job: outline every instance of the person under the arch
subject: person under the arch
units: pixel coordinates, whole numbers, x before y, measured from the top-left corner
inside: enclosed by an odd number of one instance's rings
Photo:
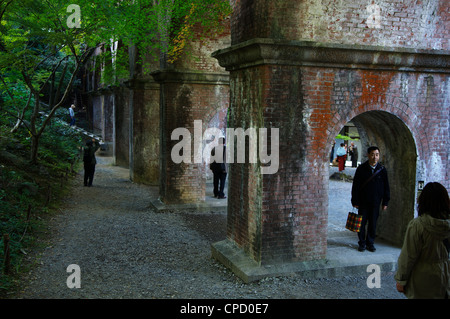
[[[358,235],[359,251],[363,251],[367,248],[370,252],[375,252],[374,242],[376,233],[376,225],[381,205],[383,210],[386,210],[390,199],[390,190],[387,172],[386,168],[379,163],[380,155],[379,147],[373,146],[367,149],[368,160],[359,166],[356,170],[352,186],[352,196],[351,200],[353,207],[358,208],[358,214],[363,216],[362,220],[361,229]],[[366,230],[367,223],[367,232]]]
[[[344,170],[345,170],[345,164],[347,157],[347,151],[346,147],[344,143],[341,143],[339,148],[338,148],[336,153],[339,171],[340,172]]]
[[[213,171],[213,184],[214,188],[213,190],[215,198],[221,199],[225,199],[226,197],[224,193],[225,183],[227,174],[226,163],[226,153],[225,138],[221,137],[219,140],[219,145],[212,149],[211,155],[212,161],[209,168]],[[222,148],[218,153],[219,159],[216,159],[216,148]]]

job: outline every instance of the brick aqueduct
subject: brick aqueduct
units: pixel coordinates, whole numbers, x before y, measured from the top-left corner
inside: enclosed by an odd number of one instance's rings
[[[239,254],[258,266],[319,260],[325,258],[327,249],[327,236],[329,153],[331,143],[347,122],[351,121],[358,129],[363,149],[372,143],[379,146],[391,180],[392,200],[379,235],[395,244],[401,243],[408,221],[414,217],[419,182],[439,181],[450,190],[450,9],[447,0],[379,0],[375,1],[341,0],[231,0],[233,12],[223,33],[206,43],[191,42],[195,58],[185,57],[173,64],[157,60],[146,73],[136,65],[130,72],[130,79],[120,87],[112,89],[99,84],[100,75],[94,72],[86,73],[84,79],[85,92],[84,101],[90,111],[95,127],[111,145],[116,165],[130,167],[130,177],[134,182],[159,185],[160,200],[166,204],[195,203],[205,201],[206,179],[209,173],[207,158],[201,163],[173,163],[170,150],[180,141],[170,138],[175,128],[187,128],[193,137],[200,130],[193,123],[201,123],[201,133],[210,128],[267,128],[270,136],[271,128],[279,128],[279,156],[278,171],[274,174],[261,174],[261,163],[235,163],[229,166],[228,179],[227,238],[213,245],[213,250],[225,264],[230,263],[230,255]],[[130,49],[130,61],[135,61],[140,52]]]

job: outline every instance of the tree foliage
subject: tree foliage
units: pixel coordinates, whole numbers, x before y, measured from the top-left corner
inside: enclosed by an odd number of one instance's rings
[[[75,5],[71,0],[0,0],[0,87],[2,91],[0,98],[0,111],[2,115],[14,118],[14,129],[23,124],[31,135],[31,161],[35,163],[38,159],[39,139],[57,109],[65,103],[76,80],[78,72],[88,61],[97,46],[107,47],[103,52],[102,61],[103,73],[110,76],[104,80],[111,84],[127,76],[128,66],[127,48],[131,45],[135,46],[141,51],[165,56],[169,62],[175,61],[186,48],[186,43],[196,37],[212,33],[220,29],[222,21],[232,11],[227,0],[77,0]],[[48,105],[47,111],[50,115],[42,121],[38,121],[43,104]],[[200,27],[202,33],[196,32],[195,27]],[[119,40],[122,45],[118,47],[114,46]]]
[[[61,188],[62,173],[67,173],[78,155],[77,148],[82,138],[55,119],[66,111],[59,108],[65,104],[77,80],[78,72],[93,56],[94,51],[101,45],[103,54],[94,58],[100,59],[107,84],[128,76],[128,46],[135,46],[141,51],[165,56],[169,62],[175,61],[188,47],[187,43],[195,37],[208,36],[220,29],[222,20],[230,14],[230,7],[227,0],[77,0],[75,5],[72,0],[0,0],[0,234],[10,234],[11,263],[18,272],[24,253],[23,248],[30,238],[28,234],[40,220],[32,217],[48,209],[48,194]],[[5,276],[0,276],[0,294],[10,286]],[[27,153],[33,165],[23,160]],[[3,257],[0,252],[0,265],[3,265]],[[45,111],[49,116],[41,116],[41,111]],[[115,47],[119,41],[122,45]]]

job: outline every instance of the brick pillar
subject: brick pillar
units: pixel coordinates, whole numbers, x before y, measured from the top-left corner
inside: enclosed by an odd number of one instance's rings
[[[329,145],[344,125],[358,115],[372,111],[384,111],[385,115],[364,115],[358,119],[368,132],[368,143],[380,143],[385,148],[388,168],[404,170],[391,176],[406,177],[409,192],[414,189],[416,147],[419,157],[428,163],[430,155],[426,154],[427,142],[423,138],[422,124],[432,119],[422,100],[429,94],[422,86],[424,73],[431,72],[441,84],[441,92],[434,91],[442,104],[433,107],[442,127],[449,128],[448,106],[449,56],[448,51],[432,51],[449,47],[434,13],[415,1],[410,1],[404,6],[399,4],[388,13],[379,24],[369,19],[367,1],[254,1],[235,1],[232,22],[232,46],[213,54],[230,73],[230,128],[279,128],[279,168],[277,174],[261,175],[259,164],[232,164],[229,173],[229,185],[227,239],[213,245],[213,255],[241,275],[244,271],[243,260],[257,267],[283,263],[293,263],[326,258],[328,199],[328,167]],[[407,29],[426,18],[430,23],[415,34],[408,32],[392,32],[393,25],[409,16],[404,22]],[[395,232],[403,231],[414,210],[408,193],[401,199],[408,203],[408,212],[397,213],[402,221],[395,224]],[[395,147],[394,135],[387,132],[398,132],[405,135],[407,156],[392,151]],[[440,153],[438,170],[442,173],[444,185],[448,185],[448,160],[444,160],[444,153]],[[443,19],[448,17],[442,2],[432,4]],[[441,151],[450,144],[437,144],[438,136],[430,136],[433,146]],[[382,137],[377,133],[375,124],[385,124]],[[393,187],[400,190],[403,182],[396,177]],[[421,42],[420,32],[434,35]],[[409,77],[409,71],[417,77],[406,84],[404,79]],[[388,1],[379,1],[379,7],[388,9]],[[401,158],[407,158],[407,165],[401,165]],[[340,78],[343,74],[349,74],[345,82]],[[449,135],[448,130],[441,135],[445,140]],[[363,17],[364,21],[357,22],[358,17]],[[418,96],[411,89],[417,88]]]
[[[134,182],[152,185],[158,185],[159,179],[159,159],[160,125],[159,121],[160,115],[160,109],[159,105],[160,99],[160,86],[151,77],[146,79],[133,80],[128,82],[128,86],[130,90],[129,101],[130,108],[129,112],[130,116],[130,131],[131,133],[129,163],[130,161],[130,177]]]
[[[325,258],[326,252],[327,208],[328,202],[326,197],[328,172],[327,162],[321,159],[320,155],[326,143],[326,133],[309,125],[309,111],[304,103],[305,97],[303,72],[299,67],[278,64],[272,59],[270,64],[258,63],[265,58],[256,56],[255,52],[266,50],[272,54],[283,48],[252,44],[246,47],[240,47],[237,52],[225,51],[217,55],[220,61],[231,69],[230,85],[231,89],[231,103],[228,128],[261,129],[279,129],[278,151],[268,146],[269,152],[279,152],[278,171],[273,174],[261,174],[259,164],[231,164],[229,175],[230,190],[228,204],[228,213],[227,236],[260,265],[284,262],[292,262]],[[250,60],[245,60],[245,67],[236,64],[234,59],[238,57],[259,58],[249,67]]]
[[[116,105],[115,112],[115,124],[114,163],[119,166],[126,167],[130,167],[130,153],[129,149],[130,141],[130,95],[132,92],[126,86],[122,86],[116,89],[115,101]]]
[[[221,110],[228,108],[229,89],[228,84],[228,77],[227,73],[197,72],[166,70],[153,73],[154,78],[161,84],[161,138],[160,200],[166,204],[200,203],[205,201],[206,171],[207,167],[203,161],[199,162],[194,158],[195,140],[195,134],[200,137],[201,143],[200,147],[203,148],[202,135],[214,115]],[[171,140],[172,132],[178,128],[187,129],[191,137],[191,157],[180,163],[174,162],[171,155],[173,148],[184,139],[176,135],[175,140]],[[194,121],[201,121],[202,125],[198,132],[194,132]]]

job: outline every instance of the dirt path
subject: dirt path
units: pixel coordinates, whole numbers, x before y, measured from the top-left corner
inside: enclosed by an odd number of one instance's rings
[[[343,278],[307,280],[296,275],[278,278],[268,278],[255,283],[245,284],[223,266],[212,259],[210,244],[225,239],[226,211],[208,212],[179,211],[159,213],[150,208],[150,198],[157,198],[157,188],[130,183],[128,170],[110,165],[110,158],[99,158],[93,187],[83,187],[81,173],[77,176],[70,196],[63,202],[60,215],[56,216],[51,226],[52,237],[50,245],[44,249],[35,270],[30,274],[19,298],[184,298],[229,298],[233,299],[276,298],[403,298],[396,291],[392,273],[383,274],[381,289],[369,289],[366,284],[367,275],[348,276]],[[67,267],[73,264],[79,265],[81,288],[69,288],[66,281],[72,273],[67,272]]]

